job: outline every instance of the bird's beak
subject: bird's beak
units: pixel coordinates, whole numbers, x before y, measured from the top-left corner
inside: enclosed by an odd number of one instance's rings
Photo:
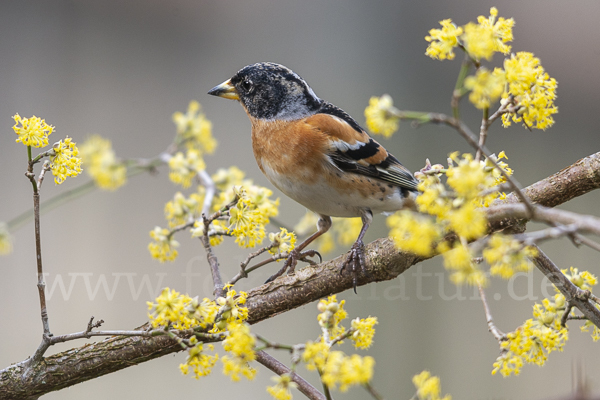
[[[229,79],[209,91],[208,94],[228,99],[239,100],[239,96],[235,88],[231,83]]]

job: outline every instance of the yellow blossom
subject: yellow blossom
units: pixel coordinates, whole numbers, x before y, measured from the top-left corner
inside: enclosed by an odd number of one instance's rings
[[[189,296],[180,294],[180,293],[167,287],[163,289],[160,296],[155,299],[155,303],[147,302],[149,312],[148,316],[151,323],[154,328],[161,326],[175,325],[177,329],[186,329],[193,325],[193,321],[188,316],[188,312],[185,307],[193,300]]]
[[[366,123],[369,130],[375,134],[381,134],[387,138],[391,137],[394,132],[398,130],[399,121],[400,119],[397,115],[398,110],[393,107],[393,101],[390,95],[385,94],[379,98],[377,97],[371,97],[369,105],[365,110]]]
[[[444,60],[445,59],[454,59],[455,56],[454,49],[458,44],[458,37],[463,34],[463,29],[454,25],[450,19],[446,19],[439,22],[441,23],[443,29],[431,29],[428,36],[424,37],[426,41],[430,42],[425,54],[434,59]]]
[[[472,286],[478,286],[476,285],[487,286],[488,280],[483,271],[472,260],[473,257],[468,247],[461,244],[456,244],[452,249],[448,249],[447,243],[443,243],[438,246],[438,251],[442,253],[445,268],[452,272],[450,280],[456,284],[463,284],[465,283]]]
[[[557,81],[545,72],[538,59],[528,52],[519,52],[504,60],[504,67],[508,88],[502,97],[504,102],[508,102],[512,96],[515,107],[515,112],[503,114],[502,119],[504,126],[509,126],[513,122],[523,122],[526,127],[538,129],[545,129],[553,125],[554,121],[552,115],[558,112],[558,108],[553,104],[556,96]]]
[[[12,241],[12,237],[9,232],[6,223],[0,222],[0,255],[7,255],[11,253],[13,248]]]
[[[514,19],[511,18],[507,19],[501,17],[497,19],[498,11],[494,6],[490,10],[490,16],[486,18],[480,15],[477,19],[480,26],[488,27],[492,30],[494,39],[494,50],[502,53],[506,55],[510,52],[511,46],[504,44],[513,40],[513,36],[512,29],[514,25]]]
[[[424,370],[419,374],[415,375],[412,380],[417,390],[416,397],[420,400],[451,400],[451,396],[447,395],[441,398],[441,388],[440,381],[439,377],[435,376],[431,376],[430,371]]]
[[[276,384],[272,386],[267,387],[267,391],[271,396],[277,400],[291,400],[292,398],[291,389],[297,387],[297,384],[293,382],[290,374],[283,374],[280,376],[271,377]]]
[[[22,118],[18,113],[13,116],[15,123],[13,129],[18,136],[15,142],[21,142],[26,146],[30,146],[40,148],[48,145],[48,137],[54,130],[54,126],[46,124],[45,120],[37,117],[35,115],[30,118]]]
[[[107,190],[114,190],[125,184],[127,176],[127,169],[125,165],[122,161],[118,160],[109,139],[105,139],[98,135],[93,135],[80,146],[80,151],[83,164],[84,163],[86,172],[92,177],[99,188]]]
[[[172,238],[167,229],[162,229],[157,226],[150,232],[150,236],[154,241],[149,244],[148,248],[153,258],[157,258],[160,262],[173,261],[177,257],[178,253],[176,249],[180,244]]]
[[[417,198],[416,201],[419,211],[433,215],[443,219],[451,209],[452,205],[448,200],[449,196],[445,187],[436,176],[427,176],[418,184],[418,188],[421,193]]]
[[[470,56],[476,60],[485,59],[490,60],[495,52],[496,44],[493,30],[490,26],[476,24],[471,22],[464,26],[464,33],[461,37],[461,39],[464,43],[465,49]]]
[[[247,199],[240,199],[236,205],[229,210],[230,217],[229,222],[229,229],[232,235],[236,237],[236,242],[241,247],[253,247],[257,244],[261,243],[265,235],[265,225],[267,222],[266,216]]]
[[[176,126],[178,142],[183,143],[188,150],[195,150],[205,154],[211,154],[215,151],[217,144],[216,140],[212,137],[212,124],[201,110],[200,104],[195,100],[190,102],[186,113],[176,112],[173,115],[173,120]]]
[[[362,385],[368,383],[371,379],[373,375],[373,370],[375,362],[373,358],[369,356],[364,357],[354,354],[350,356],[346,356],[342,351],[331,351],[323,369],[322,378],[323,383],[329,387],[334,389],[339,383],[340,391],[345,392],[350,386],[357,385]]]
[[[220,191],[226,191],[230,189],[235,186],[246,186],[244,181],[245,173],[236,166],[232,166],[227,169],[218,169],[216,173],[212,175],[212,179],[216,187]]]
[[[453,158],[459,165],[450,167],[446,174],[448,178],[447,181],[448,185],[453,188],[458,195],[466,199],[471,199],[477,196],[481,190],[485,187],[486,176],[485,172],[480,163],[474,160],[472,154],[463,154],[463,159]]]
[[[351,327],[354,331],[350,338],[354,342],[354,346],[357,348],[366,349],[371,346],[375,332],[374,325],[378,323],[377,318],[375,317],[369,317],[365,319],[361,319],[357,318],[352,321]]]
[[[60,184],[68,177],[74,177],[82,172],[81,165],[81,158],[78,157],[79,151],[76,145],[68,136],[66,139],[60,141],[53,146],[54,154],[50,158],[52,163],[51,166],[51,170],[54,176],[54,180],[56,184]]]
[[[220,320],[216,322],[211,332],[216,333],[228,329],[228,325],[232,323],[239,323],[245,321],[248,317],[248,309],[242,305],[245,304],[247,297],[247,293],[242,291],[238,295],[236,291],[230,288],[226,293],[226,297],[220,297],[217,299],[217,303],[220,307],[219,308]]]
[[[316,370],[322,372],[326,362],[329,355],[330,349],[328,344],[322,341],[316,342],[311,341],[305,344],[305,349],[302,355],[302,359],[306,364],[306,368],[309,370]]]
[[[497,68],[492,72],[484,68],[479,68],[474,76],[470,76],[465,79],[464,86],[471,91],[469,99],[477,108],[482,109],[488,108],[504,93],[505,81],[504,71],[498,68]]]
[[[530,259],[538,254],[536,248],[529,246],[524,246],[518,241],[509,236],[498,234],[493,234],[488,242],[486,247],[483,251],[483,259],[491,265],[490,274],[493,276],[498,276],[504,279],[508,279],[514,275],[517,271],[529,271],[532,266]]]
[[[194,149],[189,149],[185,155],[181,152],[176,153],[173,157],[170,158],[168,163],[170,168],[169,178],[174,183],[182,185],[183,188],[188,188],[191,184],[193,178],[201,171],[205,169],[205,164],[200,152]]]
[[[233,322],[228,325],[227,337],[223,342],[223,348],[229,354],[222,357],[224,369],[224,374],[230,376],[232,381],[240,381],[240,374],[244,376],[249,380],[253,379],[257,371],[248,364],[256,359],[254,350],[255,344],[255,338],[250,332],[249,325],[242,322]]]
[[[269,239],[273,247],[268,252],[274,255],[278,253],[287,253],[294,249],[296,240],[296,236],[293,232],[289,232],[284,228],[280,228],[280,232],[276,233],[269,233]]]
[[[502,353],[493,365],[494,367],[492,374],[499,372],[504,376],[508,376],[512,373],[518,375],[524,363],[531,363],[542,366],[547,359],[547,355],[556,350],[562,351],[564,345],[568,338],[568,330],[555,323],[548,324],[538,318],[534,319],[529,319],[515,331],[507,334],[507,340],[501,343]]]
[[[570,267],[569,269],[565,269],[561,270],[564,275],[574,284],[578,287],[583,290],[591,290],[593,286],[597,285],[597,277],[587,271],[583,271],[579,272],[578,268]]]
[[[194,376],[198,380],[201,376],[206,376],[210,374],[218,358],[218,353],[212,356],[204,353],[204,347],[203,343],[199,343],[188,350],[188,356],[185,363],[180,365],[180,369],[184,375],[188,375],[190,366],[193,370]],[[213,346],[208,344],[208,347],[212,350]]]
[[[181,192],[177,192],[174,196],[173,200],[170,201],[165,204],[164,212],[170,228],[173,228],[195,219],[198,217],[201,211],[203,202],[203,194],[198,193],[194,193],[187,199]]]
[[[487,219],[480,209],[476,208],[474,204],[471,202],[465,204],[449,213],[447,217],[451,229],[460,236],[468,240],[476,239],[487,233]]]
[[[325,299],[320,300],[318,304],[318,308],[321,313],[318,316],[319,324],[328,335],[329,337],[324,339],[328,342],[344,334],[346,329],[342,326],[340,326],[340,322],[347,317],[347,313],[344,309],[345,300],[338,302],[335,294]]]
[[[407,210],[404,210],[391,215],[387,219],[387,225],[391,228],[390,235],[393,239],[396,246],[400,249],[414,253],[425,257],[433,255],[434,245],[441,238],[441,232],[439,227],[429,218],[424,217]]]

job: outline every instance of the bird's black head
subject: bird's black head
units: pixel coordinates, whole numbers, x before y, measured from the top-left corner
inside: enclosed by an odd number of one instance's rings
[[[319,108],[322,102],[303,79],[287,67],[274,63],[264,62],[246,66],[239,71],[230,79],[207,92],[209,94],[240,101],[252,117],[260,119],[273,120],[273,119],[292,120],[302,118],[314,114]]]

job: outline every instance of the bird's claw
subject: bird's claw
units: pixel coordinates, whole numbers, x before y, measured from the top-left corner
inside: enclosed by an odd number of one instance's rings
[[[340,269],[341,274],[348,266],[350,268],[353,276],[353,289],[356,295],[356,293],[358,270],[359,268],[366,276],[370,276],[370,275],[366,268],[366,259],[364,251],[364,244],[361,239],[353,244],[347,257],[344,263]]]
[[[290,251],[288,256],[282,268],[276,273],[269,278],[265,283],[271,282],[280,276],[284,274],[287,269],[288,275],[294,273],[296,265],[299,260],[304,261],[312,265],[318,264],[308,258],[310,257],[319,256],[319,263],[323,262],[322,261],[322,257],[318,251],[314,250],[308,250],[303,252],[299,252],[295,249]]]

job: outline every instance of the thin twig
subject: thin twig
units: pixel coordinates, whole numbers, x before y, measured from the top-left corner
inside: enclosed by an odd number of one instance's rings
[[[282,363],[264,351],[260,350],[255,353],[257,361],[265,367],[279,375],[289,374],[293,382],[297,384],[298,390],[309,399],[314,400],[326,400],[325,395],[317,390],[316,388]]]
[[[216,188],[214,182],[210,176],[205,170],[198,171],[198,178],[200,179],[201,183],[205,188],[205,194],[202,211],[202,214],[209,215]]]
[[[263,266],[268,264],[282,259],[286,259],[289,255],[286,253],[280,253],[269,257],[269,258],[259,262],[251,267],[244,269],[244,273],[247,274]],[[229,284],[234,284],[241,279],[245,277],[240,270],[229,282]]]
[[[442,123],[452,127],[475,149],[481,151],[494,166],[504,177],[520,200],[526,206],[530,213],[533,213],[533,205],[523,193],[517,181],[502,168],[498,164],[488,149],[484,146],[480,146],[475,135],[473,133],[468,126],[461,121],[443,114],[435,113],[428,113],[429,122]]]
[[[482,286],[478,285],[480,295],[484,308],[486,319],[488,325],[488,329],[499,343],[507,339],[506,335],[501,331],[499,330],[493,321],[493,318],[489,306],[487,302],[486,296]]]
[[[479,147],[476,152],[475,161],[480,161],[482,153],[481,148],[485,147],[485,144],[487,137],[488,130],[490,125],[488,117],[489,115],[489,107],[485,107],[483,111],[482,121],[481,124],[479,138]]]
[[[384,400],[384,397],[376,391],[374,387],[368,382],[369,383],[364,384],[363,386],[371,396],[377,400]]]
[[[575,307],[590,321],[597,327],[600,328],[600,312],[590,300],[590,292],[582,290],[572,283],[546,255],[540,248],[536,246],[538,255],[532,259],[538,268],[554,285],[564,296],[568,306]]]

